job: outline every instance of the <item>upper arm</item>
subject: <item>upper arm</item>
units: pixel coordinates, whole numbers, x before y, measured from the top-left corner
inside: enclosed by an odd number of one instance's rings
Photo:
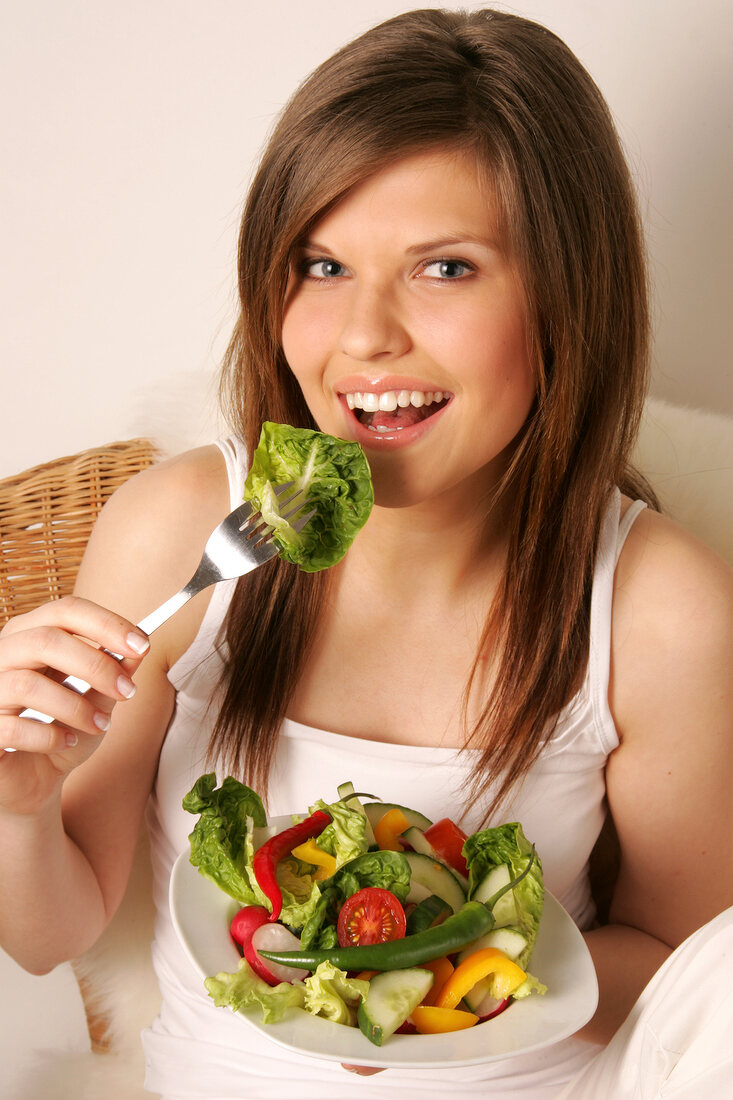
[[[614,606],[610,702],[622,743],[607,762],[607,795],[621,845],[621,868],[611,910],[611,921],[640,928],[673,947],[702,924],[733,903],[733,689],[729,667],[733,650],[733,575],[729,567],[706,548],[661,517],[649,513],[636,521],[618,566]]]
[[[145,471],[119,489],[101,512],[78,576],[75,593],[118,612],[136,622],[181,588],[195,571],[208,535],[229,509],[227,483],[219,451],[209,447]],[[134,676],[137,691],[130,700],[115,705],[110,729],[93,755],[69,776],[63,790],[64,826],[92,864],[109,911],[115,908],[124,890],[142,815],[154,782],[159,753],[174,706],[174,691],[166,676],[171,665],[193,640],[210,592],[192,600],[151,637],[151,647]]]

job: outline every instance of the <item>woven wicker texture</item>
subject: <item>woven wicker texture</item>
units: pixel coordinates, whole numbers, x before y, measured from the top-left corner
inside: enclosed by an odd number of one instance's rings
[[[37,466],[0,482],[0,626],[12,616],[29,611],[50,599],[58,599],[72,591],[77,571],[93,526],[101,507],[117,488],[133,475],[149,466],[156,458],[155,448],[148,439],[133,439],[109,444]]]

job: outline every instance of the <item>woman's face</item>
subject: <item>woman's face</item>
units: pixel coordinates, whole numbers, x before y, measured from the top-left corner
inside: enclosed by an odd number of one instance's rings
[[[496,206],[480,184],[475,160],[464,153],[425,152],[407,157],[361,183],[315,226],[294,260],[282,327],[283,350],[317,425],[325,432],[362,443],[372,467],[377,504],[405,506],[452,491],[464,482],[474,491],[495,486],[532,404],[536,382],[530,357],[525,297],[511,259],[501,249]]]

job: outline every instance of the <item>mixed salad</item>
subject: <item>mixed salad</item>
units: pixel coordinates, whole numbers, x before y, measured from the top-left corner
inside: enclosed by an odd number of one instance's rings
[[[209,976],[204,985],[216,1004],[236,1011],[257,1009],[266,1023],[278,1021],[291,1006],[359,1029],[377,1046],[397,1031],[430,1034],[471,1027],[498,1014],[519,998],[547,990],[527,969],[537,937],[544,896],[541,861],[516,821],[466,836],[450,818],[433,823],[418,811],[355,792],[352,783],[341,784],[335,802],[318,801],[304,818],[294,814],[291,826],[279,830],[268,824],[263,804],[257,793],[230,776],[217,788],[215,774],[202,775],[182,802],[185,810],[200,816],[190,836],[191,862],[236,902],[229,930],[242,955],[238,971]]]

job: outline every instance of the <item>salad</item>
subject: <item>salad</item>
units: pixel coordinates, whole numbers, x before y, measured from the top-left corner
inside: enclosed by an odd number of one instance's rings
[[[340,785],[335,802],[319,801],[284,829],[269,825],[260,796],[231,776],[217,788],[215,774],[202,775],[183,801],[184,808],[199,818],[189,838],[191,864],[233,899],[229,931],[242,956],[237,972],[208,976],[204,985],[217,1006],[259,1011],[265,1024],[278,1021],[292,1006],[359,1030],[378,1046],[396,1032],[438,1033],[472,1027],[503,1012],[514,1000],[547,990],[527,969],[537,936],[544,896],[541,862],[518,822],[508,823],[467,836],[448,817],[434,824],[418,811],[356,793],[351,782]]]

